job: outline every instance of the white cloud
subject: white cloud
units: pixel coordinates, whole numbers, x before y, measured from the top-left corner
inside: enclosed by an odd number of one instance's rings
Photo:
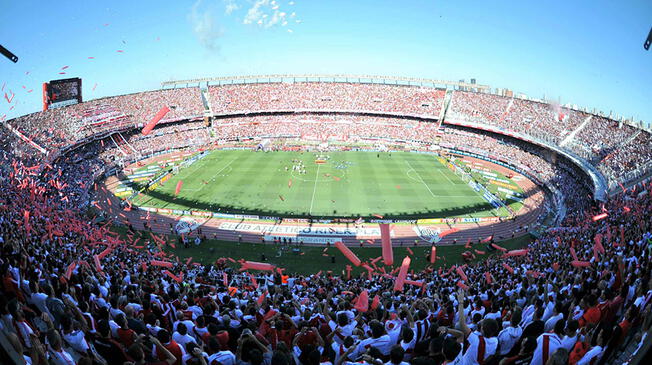
[[[295,2],[293,1],[291,1],[287,4],[291,6],[295,4]]]
[[[286,30],[289,32],[287,33],[293,33],[293,30],[291,29]]]
[[[225,13],[226,15],[230,15],[235,11],[239,9],[240,7],[237,2],[237,0],[223,0],[225,4]]]
[[[191,11],[188,18],[191,23],[194,32],[202,46],[209,50],[214,51],[218,49],[218,40],[223,34],[222,30],[219,27],[217,19],[213,12],[210,10],[201,8],[202,0],[197,0],[191,8]]]
[[[247,12],[243,20],[244,25],[256,24],[264,28],[270,28],[276,26],[286,26],[288,21],[288,17],[286,12],[282,11],[280,6],[275,0],[255,0]]]
[[[262,8],[269,6],[269,0],[257,0],[253,5],[247,12],[246,16],[243,20],[243,24],[250,24],[257,23],[259,19],[263,18],[263,12]]]

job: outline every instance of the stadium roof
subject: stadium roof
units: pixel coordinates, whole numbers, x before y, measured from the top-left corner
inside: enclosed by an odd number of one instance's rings
[[[274,75],[257,75],[239,76],[211,77],[181,80],[166,81],[161,83],[161,87],[192,84],[205,82],[208,83],[214,82],[220,84],[243,83],[287,82],[301,82],[310,81],[325,82],[372,83],[398,85],[429,86],[449,86],[472,89],[486,92],[490,90],[490,86],[471,83],[420,78],[387,76],[361,75],[348,75],[336,74],[332,75],[320,74],[303,74],[291,75],[278,74]]]

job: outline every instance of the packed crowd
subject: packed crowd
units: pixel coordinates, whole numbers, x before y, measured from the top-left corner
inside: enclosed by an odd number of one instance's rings
[[[583,174],[572,164],[559,160],[555,163],[551,163],[542,158],[542,151],[529,144],[524,143],[512,138],[497,138],[479,133],[466,131],[458,128],[447,127],[443,129],[440,145],[444,147],[457,149],[490,157],[496,160],[505,162],[522,170],[537,178],[543,183],[553,187],[562,192],[567,207],[574,211],[582,210],[589,206],[590,187],[585,185],[582,178]]]
[[[471,121],[476,121],[514,131],[530,134],[537,132],[547,136],[550,140],[558,144],[581,124],[589,115],[582,112],[554,105],[533,101],[504,97],[499,95],[465,92],[455,92],[453,96],[449,115],[449,119],[459,119]]]
[[[448,120],[461,120],[476,121],[533,136],[564,147],[590,161],[614,181],[620,178],[629,170],[650,160],[648,154],[637,152],[652,150],[652,135],[610,119],[554,105],[489,94],[455,91],[447,115]],[[303,82],[299,83],[276,83],[225,85],[208,87],[211,111],[218,115],[224,114],[298,110],[390,113],[438,118],[443,109],[445,91],[438,89],[395,85]],[[206,110],[200,88],[196,87],[153,91],[93,100],[84,103],[23,116],[6,122],[47,151],[63,148],[85,138],[110,131],[124,130],[147,122],[165,105],[171,109],[162,122],[167,122],[201,117]],[[339,124],[329,123],[318,125],[319,121],[350,121],[354,123],[370,118],[349,116],[345,118],[311,117],[313,125],[306,118],[300,122],[288,123],[282,117],[251,117],[251,123],[258,123],[255,128],[235,123],[217,130],[217,134],[228,139],[248,134],[289,135],[299,130],[316,139],[345,138]],[[401,127],[390,120],[386,129],[371,130],[376,124],[344,127],[353,135],[372,134],[374,138],[401,135]],[[434,133],[430,128],[406,128],[406,139],[430,139]],[[15,154],[24,154],[21,142],[13,146]]]
[[[652,157],[652,149],[645,147],[652,145],[652,135],[641,131],[637,136],[626,143],[606,156],[599,162],[598,167],[604,174],[612,178],[616,178],[638,168],[649,167]]]
[[[130,363],[278,365],[303,364],[435,365],[448,363],[479,364],[598,364],[624,360],[621,350],[642,345],[651,323],[650,257],[652,244],[652,186],[642,186],[619,195],[600,207],[590,205],[572,172],[559,164],[552,165],[510,141],[468,135],[463,130],[447,130],[441,141],[503,156],[551,179],[560,179],[557,184],[583,203],[574,205],[563,226],[546,231],[523,251],[456,266],[447,265],[408,274],[404,288],[394,292],[395,275],[363,272],[303,275],[276,271],[258,275],[256,282],[220,261],[208,266],[176,260],[172,254],[164,253],[149,233],[128,231],[125,237],[112,232],[108,223],[99,223],[84,216],[81,209],[91,205],[96,181],[117,149],[107,139],[75,149],[50,164],[22,159],[3,148],[4,163],[0,178],[3,193],[0,197],[0,270],[3,276],[0,300],[0,326],[16,353],[32,364],[117,364]],[[151,137],[126,134],[125,139],[137,149],[147,146],[178,147],[190,141],[178,138],[178,133],[205,138],[207,132],[195,123],[162,127]],[[108,207],[108,217],[120,217],[123,210],[114,203]],[[501,247],[479,243],[468,250],[495,250]],[[605,212],[601,220],[591,218]]]
[[[77,141],[93,135],[149,122],[163,106],[168,106],[170,110],[162,122],[201,117],[204,111],[201,94],[199,88],[183,88],[145,92],[93,100],[88,102],[26,115],[14,119],[8,122],[43,148],[50,150],[73,144]]]
[[[409,119],[339,114],[331,115],[303,113],[305,114],[280,115],[218,119],[213,128],[216,139],[232,139],[246,137],[265,137],[292,136],[315,140],[326,141],[330,140],[351,141],[362,138],[383,138],[420,141],[432,143],[437,135],[439,126],[437,122],[431,121],[420,121]]]
[[[549,104],[512,98],[508,98],[497,95],[463,92],[455,92],[447,119],[480,122],[543,139],[564,147],[586,159],[606,173],[610,179],[617,179],[630,169],[648,161],[648,151],[652,150],[652,137],[649,133],[607,118]],[[574,137],[570,134],[578,129]]]
[[[247,113],[261,111],[292,111],[297,110],[320,111],[337,111],[391,113],[421,116],[438,117],[442,109],[445,91],[440,89],[374,84],[328,83],[270,83],[268,84],[246,84],[215,86],[209,87],[212,111],[217,114],[226,113]]]

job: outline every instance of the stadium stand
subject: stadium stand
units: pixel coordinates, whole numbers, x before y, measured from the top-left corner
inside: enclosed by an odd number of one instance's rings
[[[305,83],[296,85],[272,84],[209,87],[214,114],[289,110],[304,111],[295,115],[226,116],[215,120],[211,128],[196,120],[205,112],[199,88],[176,89],[114,97],[22,117],[7,122],[51,153],[44,157],[8,128],[1,128],[0,269],[3,276],[0,303],[0,342],[6,350],[2,360],[40,364],[119,364],[126,363],[211,364],[441,364],[450,362],[470,364],[602,364],[640,362],[649,348],[651,317],[652,184],[640,183],[618,191],[601,205],[590,200],[591,188],[578,167],[560,158],[553,163],[544,149],[513,138],[444,125],[428,120],[363,114],[369,112],[435,116],[443,106],[443,91],[391,86]],[[540,235],[525,251],[495,255],[485,260],[406,274],[405,286],[396,292],[394,275],[348,277],[342,273],[303,275],[275,272],[257,275],[257,283],[219,261],[212,265],[181,262],[159,250],[153,239],[142,243],[147,249],[138,249],[132,240],[111,232],[108,223],[92,220],[84,214],[96,198],[96,184],[109,169],[160,151],[205,147],[217,142],[242,137],[289,135],[327,140],[331,138],[384,138],[432,142],[441,146],[499,157],[533,172],[542,181],[561,191],[569,208],[564,220]],[[476,119],[515,131],[539,128],[583,155],[614,179],[649,161],[650,133],[605,118],[564,109],[557,113],[547,105],[485,94],[454,92],[449,118]],[[137,131],[162,104],[175,105],[168,119],[146,137]],[[358,111],[342,115],[306,113],[310,111]],[[120,216],[121,208],[115,203],[106,216]],[[225,286],[224,275],[232,280]]]

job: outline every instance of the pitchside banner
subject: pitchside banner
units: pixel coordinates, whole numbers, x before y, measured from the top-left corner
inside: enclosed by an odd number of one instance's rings
[[[336,236],[356,237],[359,236],[380,236],[380,228],[341,228],[321,227],[299,226],[290,226],[268,225],[249,223],[244,223],[224,222],[220,224],[219,229],[224,230],[271,235],[281,234],[290,235]]]

